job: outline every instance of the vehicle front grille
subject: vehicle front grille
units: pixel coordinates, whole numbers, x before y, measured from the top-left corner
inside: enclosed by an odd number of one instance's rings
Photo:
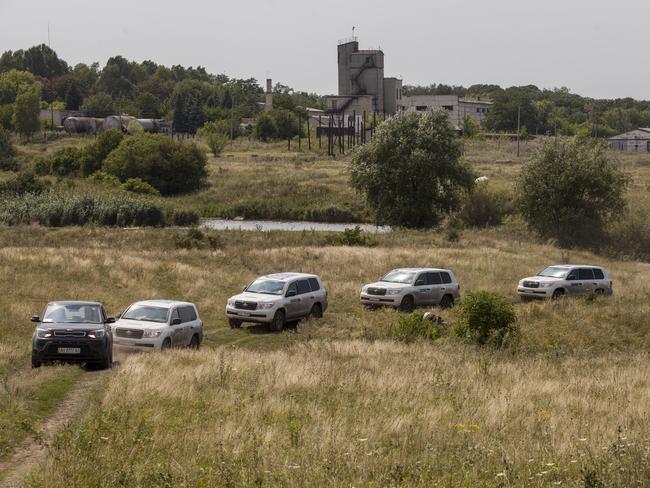
[[[141,339],[143,336],[143,330],[133,329],[119,328],[115,328],[115,335],[118,337],[134,339]]]
[[[383,296],[385,296],[387,290],[382,288],[377,288],[371,287],[367,289],[367,293],[370,295]]]
[[[239,301],[235,301],[235,307],[236,309],[247,310],[256,310],[257,306],[257,303],[255,302]]]
[[[85,337],[87,332],[83,331],[75,331],[59,330],[55,330],[54,332],[54,336],[57,337]]]
[[[525,281],[524,280],[523,285],[525,288],[539,288],[540,284],[539,282],[533,281]]]

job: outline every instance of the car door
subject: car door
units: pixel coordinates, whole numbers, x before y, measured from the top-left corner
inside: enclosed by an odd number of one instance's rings
[[[427,273],[422,271],[417,277],[414,283],[415,292],[414,295],[414,300],[416,305],[421,305],[429,303],[431,300],[431,286],[427,284]]]
[[[583,293],[584,284],[579,278],[579,269],[574,267],[568,274],[566,278],[567,284],[567,295],[577,296]]]
[[[308,282],[309,281],[313,303],[318,302],[322,303],[323,309],[327,306],[326,302],[325,291],[320,285],[318,279],[314,278],[309,278]]]
[[[437,272],[431,272],[426,274],[428,275],[428,280],[427,280],[431,287],[430,295],[431,297],[431,304],[439,304],[441,300],[444,293],[445,286],[442,281],[441,273]]]
[[[596,289],[605,290],[610,290],[610,282],[605,278],[605,274],[601,268],[593,268],[595,289],[594,288],[594,293]]]
[[[313,305],[315,302],[315,295],[312,291],[308,279],[301,279],[297,281],[297,289],[298,295],[301,299],[300,306],[300,316],[305,316],[309,314]]]
[[[578,273],[579,281],[583,282],[581,289],[581,294],[589,294],[594,293],[595,288],[597,283],[595,283],[593,269],[589,268],[579,268]]]
[[[184,345],[184,326],[181,319],[178,306],[171,311],[170,317],[170,336],[171,342],[173,347],[180,347]],[[175,319],[181,320],[181,323],[177,324],[173,324]]]
[[[181,341],[180,346],[185,346],[189,345],[192,336],[194,323],[196,319],[196,314],[192,306],[182,306],[178,308],[181,321],[182,330],[180,339]]]
[[[448,294],[455,298],[459,296],[458,288],[458,284],[454,282],[449,272],[441,271],[440,274],[442,282],[440,289],[440,300],[446,294]]]
[[[302,298],[298,295],[297,282],[294,281],[289,284],[285,293],[286,302],[285,307],[286,313],[286,317],[289,319],[299,317],[302,305]]]

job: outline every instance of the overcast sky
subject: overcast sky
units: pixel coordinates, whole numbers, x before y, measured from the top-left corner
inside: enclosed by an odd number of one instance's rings
[[[330,0],[317,2],[309,0],[180,0],[113,0],[94,2],[75,0],[0,0],[0,51],[22,49],[47,41],[48,21],[52,48],[70,64],[98,61],[102,66],[110,56],[118,54],[137,61],[149,59],[161,64],[202,65],[210,72],[245,78],[254,77],[261,82],[269,73],[273,80],[304,91],[332,94],[337,90],[336,46],[339,39],[350,37],[354,25],[362,48],[381,47],[385,54],[385,75],[402,77],[407,84],[442,83],[464,85],[494,83],[504,86],[531,84],[547,88],[567,86],[572,92],[599,98],[631,97],[650,100],[650,63],[641,49],[649,41],[650,7],[649,0],[620,0],[615,2],[600,0],[445,0]]]

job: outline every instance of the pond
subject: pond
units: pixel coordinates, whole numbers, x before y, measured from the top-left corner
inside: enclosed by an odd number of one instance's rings
[[[376,226],[368,224],[342,223],[309,222],[307,221],[277,221],[255,220],[247,220],[203,219],[200,227],[219,230],[265,231],[277,230],[284,231],[315,231],[342,232],[348,229],[353,229],[358,225],[364,232],[371,233],[387,233],[391,231],[391,228],[387,226]]]

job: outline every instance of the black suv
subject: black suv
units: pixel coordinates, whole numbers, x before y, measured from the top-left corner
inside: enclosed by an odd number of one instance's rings
[[[53,361],[76,362],[98,365],[103,368],[110,368],[112,364],[112,348],[113,340],[109,324],[115,322],[114,318],[106,316],[105,310],[101,303],[76,301],[48,302],[42,318],[37,315],[31,317],[31,321],[38,323],[32,339],[32,368],[39,368],[44,362]]]

